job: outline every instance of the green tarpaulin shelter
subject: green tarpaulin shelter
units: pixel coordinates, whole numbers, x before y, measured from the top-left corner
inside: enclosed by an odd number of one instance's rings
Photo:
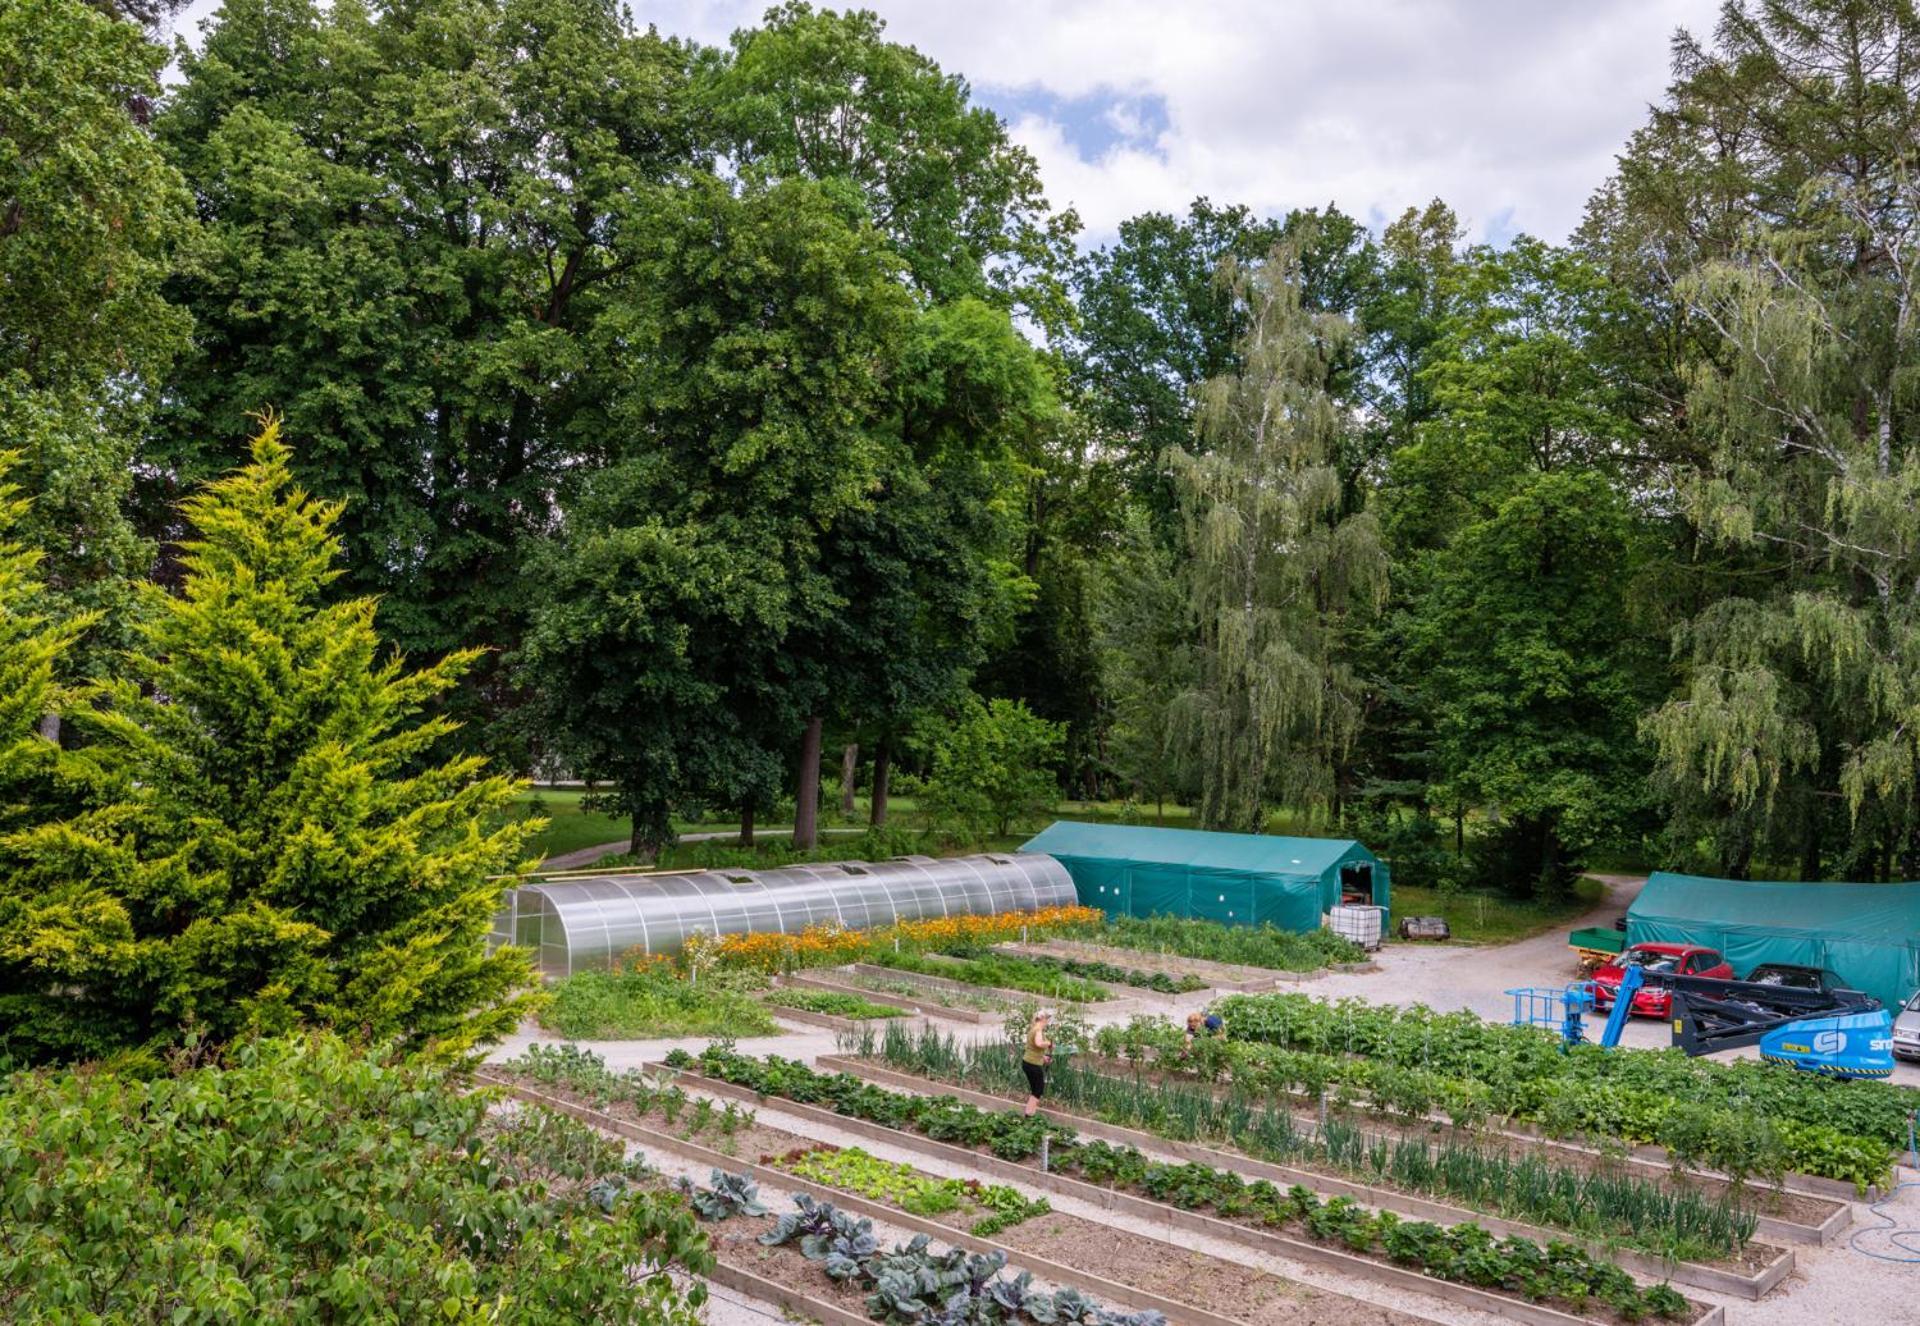
[[[1298,933],[1320,928],[1323,913],[1342,901],[1343,893],[1357,894],[1384,908],[1389,902],[1388,868],[1358,842],[1061,821],[1024,844],[1020,851],[1050,855],[1066,867],[1082,905],[1099,907],[1113,915],[1197,917],[1232,924],[1269,923]]]
[[[1722,951],[1739,978],[1761,963],[1789,963],[1828,968],[1847,986],[1871,994],[1893,1009],[1920,985],[1920,883],[1802,883],[1733,881],[1660,872],[1653,875],[1628,910],[1627,942],[1660,941],[1703,945]]]

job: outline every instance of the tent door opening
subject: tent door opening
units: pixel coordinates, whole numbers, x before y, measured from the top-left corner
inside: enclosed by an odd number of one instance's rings
[[[1373,870],[1371,864],[1342,865],[1340,873],[1341,899],[1343,905],[1371,905],[1374,899]]]

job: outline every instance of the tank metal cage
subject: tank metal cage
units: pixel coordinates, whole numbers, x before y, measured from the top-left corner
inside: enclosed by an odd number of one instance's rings
[[[556,978],[579,970],[607,967],[628,951],[674,955],[692,933],[797,932],[814,923],[834,922],[848,929],[872,928],[907,920],[1075,905],[1075,888],[1064,867],[1046,855],[1022,854],[815,864],[778,869],[619,874],[537,880],[510,891],[489,935],[489,946],[512,943],[532,950],[541,974]]]

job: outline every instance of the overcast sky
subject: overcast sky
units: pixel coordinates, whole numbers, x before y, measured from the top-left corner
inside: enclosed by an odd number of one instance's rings
[[[1681,25],[1707,36],[1720,0],[998,0],[870,0],[895,38],[970,80],[979,101],[997,110],[1039,161],[1051,201],[1080,211],[1089,245],[1108,240],[1121,219],[1145,210],[1180,211],[1197,194],[1271,213],[1331,202],[1376,227],[1437,195],[1455,207],[1473,236],[1499,242],[1521,231],[1559,241],[1578,223],[1584,202],[1667,83],[1670,35]],[[713,44],[760,16],[766,0],[668,0],[632,6],[639,22]],[[181,31],[217,8],[217,0],[195,0]]]

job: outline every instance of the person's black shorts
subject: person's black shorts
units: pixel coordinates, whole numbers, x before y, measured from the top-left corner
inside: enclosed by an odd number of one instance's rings
[[[1031,1096],[1038,1098],[1044,1095],[1046,1082],[1046,1071],[1044,1066],[1023,1061],[1022,1066],[1024,1070]]]

